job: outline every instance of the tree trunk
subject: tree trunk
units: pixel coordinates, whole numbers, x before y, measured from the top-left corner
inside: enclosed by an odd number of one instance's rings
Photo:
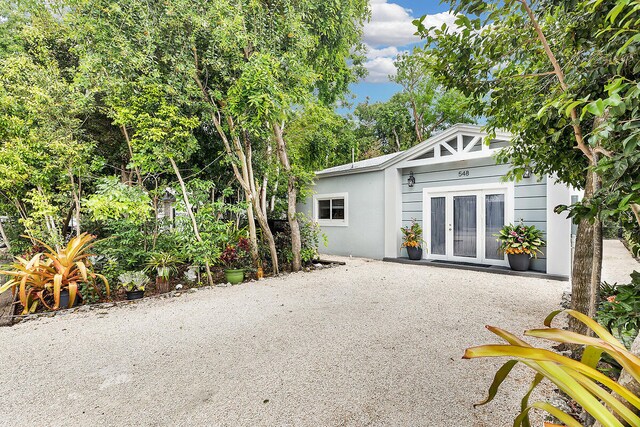
[[[603,251],[602,221],[597,216],[594,220],[593,229],[593,249],[590,287],[591,289],[589,311],[588,315],[595,319],[597,309],[599,289],[601,280],[602,267]],[[593,195],[600,189],[602,181],[600,176],[595,171],[591,171],[593,187]],[[597,155],[594,151],[594,164],[597,164],[598,159]]]
[[[576,240],[572,270],[571,286],[572,286],[571,308],[575,310],[588,315],[595,311],[595,305],[592,307],[592,273],[594,254],[594,224],[590,223],[588,219],[582,219],[579,223],[577,229]],[[571,317],[568,328],[572,331],[583,334],[588,334],[588,328],[580,322]],[[592,198],[593,192],[593,174],[588,172],[585,186],[584,199]]]
[[[173,158],[169,158],[171,164],[178,179],[182,192],[183,198],[187,211],[192,223],[194,234],[199,243],[203,241],[200,235],[199,230],[188,196],[185,185],[180,172]],[[209,285],[213,286],[214,284],[213,277],[211,271],[210,266],[208,261],[205,261],[205,266],[208,278]]]
[[[253,210],[253,206],[250,200],[250,196],[245,193],[245,199],[247,203],[247,215],[249,231],[249,235],[251,244],[251,254],[252,262],[254,266],[259,267],[259,256],[257,236],[255,224],[255,220]]]
[[[192,47],[196,72],[193,77],[201,92],[205,101],[212,107],[211,117],[215,128],[222,141],[236,179],[245,192],[254,208],[254,214],[258,220],[263,233],[263,237],[268,243],[270,250],[272,268],[273,274],[278,274],[279,270],[277,252],[274,239],[260,204],[260,198],[253,180],[253,169],[250,150],[251,144],[244,132],[245,145],[243,146],[238,135],[238,130],[231,115],[225,114],[223,103],[219,103],[210,96],[199,75],[199,65],[197,49]],[[223,117],[228,127],[229,137],[222,125]]]
[[[288,204],[287,215],[290,228],[293,259],[292,260],[292,271],[296,272],[301,269],[301,239],[299,223],[298,224],[296,207],[297,197],[296,178],[291,169],[286,149],[286,144],[283,136],[282,127],[278,124],[274,122],[273,129],[277,143],[277,152],[281,163],[288,176],[288,185],[287,189],[288,199]]]
[[[260,208],[258,199],[253,199],[256,217],[260,226],[262,230],[263,238],[267,242],[270,252],[272,267],[272,271],[274,275],[279,273],[278,259],[276,246],[274,237],[268,225],[267,217],[263,215],[261,208]]]
[[[418,144],[422,142],[423,142],[422,123],[422,121],[418,114],[415,100],[411,99],[411,107],[412,113],[414,120],[414,129],[416,134],[417,142]]]
[[[9,241],[7,238],[4,228],[3,222],[0,218],[0,235],[8,251],[9,250],[10,251],[11,250],[11,246]]]
[[[129,152],[130,158],[130,160],[133,160],[133,151],[132,147],[126,126],[122,125],[121,126],[121,131],[123,135],[125,138]],[[143,186],[143,182],[142,179],[141,174],[137,166],[135,166],[134,169],[135,172],[138,180],[138,184],[141,188]]]
[[[70,169],[69,174],[72,191],[72,194],[75,206],[75,222],[76,236],[79,236],[81,234],[80,215],[81,204],[80,203],[80,182],[78,182],[78,191],[76,191],[76,187],[75,182],[72,171]]]

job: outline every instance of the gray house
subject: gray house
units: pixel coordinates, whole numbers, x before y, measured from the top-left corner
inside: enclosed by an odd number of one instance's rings
[[[547,243],[544,253],[532,262],[532,269],[550,274],[566,276],[570,275],[571,239],[571,221],[553,212],[554,206],[571,203],[571,189],[556,182],[553,177],[528,177],[517,183],[501,181],[510,165],[496,164],[494,154],[509,143],[510,134],[499,134],[488,145],[482,142],[486,136],[477,125],[456,125],[405,151],[327,169],[316,173],[313,197],[300,204],[299,209],[317,221],[328,240],[328,246],[320,248],[322,253],[379,259],[403,257],[407,252],[401,248],[401,228],[415,219],[423,225],[427,251],[422,254],[425,259],[502,266],[507,266],[506,257],[497,250],[498,246],[494,234],[505,224],[517,222],[521,219],[545,232]]]

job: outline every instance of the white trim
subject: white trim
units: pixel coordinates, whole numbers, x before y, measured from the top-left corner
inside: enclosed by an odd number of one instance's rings
[[[465,160],[482,157],[488,157],[500,149],[491,149],[481,141],[488,135],[483,131],[481,126],[465,124],[456,124],[409,149],[381,163],[370,166],[347,169],[319,171],[315,175],[320,178],[383,170],[390,168],[400,169],[410,166],[405,166],[405,162],[420,156],[431,149],[434,149],[434,158],[442,159],[446,162]],[[459,135],[470,136],[474,138],[472,142],[474,145],[478,143],[482,144],[481,150],[472,152],[464,149],[456,154],[445,156],[440,156],[440,151],[436,146],[441,143],[456,138],[457,140]],[[513,138],[511,134],[502,131],[496,132],[495,139],[500,140],[509,141]],[[460,144],[453,144],[457,146]]]
[[[387,168],[384,172],[384,257],[397,258],[400,254],[401,239],[400,230],[402,223],[402,171],[394,168]]]
[[[567,218],[567,214],[557,214],[553,211],[556,205],[567,205],[571,204],[571,200],[572,190],[565,185],[558,182],[555,177],[548,176],[546,185],[547,207],[546,223],[547,227],[546,233],[547,247],[546,245],[547,274],[552,274],[570,276],[571,272],[571,220]]]
[[[349,225],[349,209],[348,192],[342,192],[338,193],[334,193],[318,194],[313,195],[313,200],[312,213],[314,221],[318,223],[321,226],[326,226],[330,227],[332,226],[345,227]],[[322,200],[339,199],[341,198],[344,199],[344,220],[330,219],[330,220],[318,218],[318,201]]]
[[[446,156],[439,156],[437,150],[433,158],[424,159],[406,160],[399,164],[397,168],[413,168],[421,166],[468,160],[471,160],[491,157],[501,149],[486,149],[481,151],[467,152],[464,151]],[[484,143],[482,147],[486,147]]]
[[[485,249],[485,195],[494,192],[501,192],[505,194],[505,224],[513,223],[515,207],[514,182],[502,183],[478,184],[423,188],[423,230],[430,230],[431,206],[430,197],[446,197],[446,208],[447,222],[450,227],[453,223],[453,197],[457,195],[474,195],[478,197],[476,206],[477,232],[477,254],[476,258],[464,257],[457,257],[453,255],[453,233],[447,232],[446,237],[447,254],[443,255],[431,254],[429,250],[423,252],[426,259],[438,259],[479,263],[504,266],[508,265],[506,255],[502,260],[486,258]]]

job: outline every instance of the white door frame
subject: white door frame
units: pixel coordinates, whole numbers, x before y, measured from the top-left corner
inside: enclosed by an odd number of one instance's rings
[[[447,221],[446,240],[446,255],[432,255],[429,250],[425,251],[423,258],[488,264],[493,265],[508,266],[506,255],[502,260],[486,258],[485,249],[485,195],[503,191],[505,195],[505,224],[514,223],[514,183],[504,183],[477,184],[441,187],[423,188],[423,227],[426,231],[424,237],[430,235],[431,219],[431,197],[445,197]],[[453,255],[453,233],[449,228],[453,226],[453,196],[475,195],[477,199],[476,209],[477,229],[477,250],[475,258],[465,257],[457,257]],[[430,249],[429,243],[426,249]]]

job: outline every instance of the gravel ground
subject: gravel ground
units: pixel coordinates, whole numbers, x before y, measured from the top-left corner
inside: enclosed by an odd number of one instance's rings
[[[532,375],[526,368],[516,369],[493,403],[475,410],[471,404],[482,399],[501,360],[460,360],[465,347],[499,341],[482,327],[489,323],[517,333],[538,325],[556,307],[569,283],[440,268],[395,264],[359,259],[345,259],[347,266],[296,274],[225,288],[204,289],[177,298],[153,299],[111,309],[36,320],[0,330],[0,397],[0,425],[173,426],[509,426]]]
[[[633,258],[628,250],[626,249],[621,241],[616,239],[603,240],[603,259],[602,280],[612,284],[616,283],[621,284],[631,283],[630,274],[635,270],[640,271],[640,263]]]

